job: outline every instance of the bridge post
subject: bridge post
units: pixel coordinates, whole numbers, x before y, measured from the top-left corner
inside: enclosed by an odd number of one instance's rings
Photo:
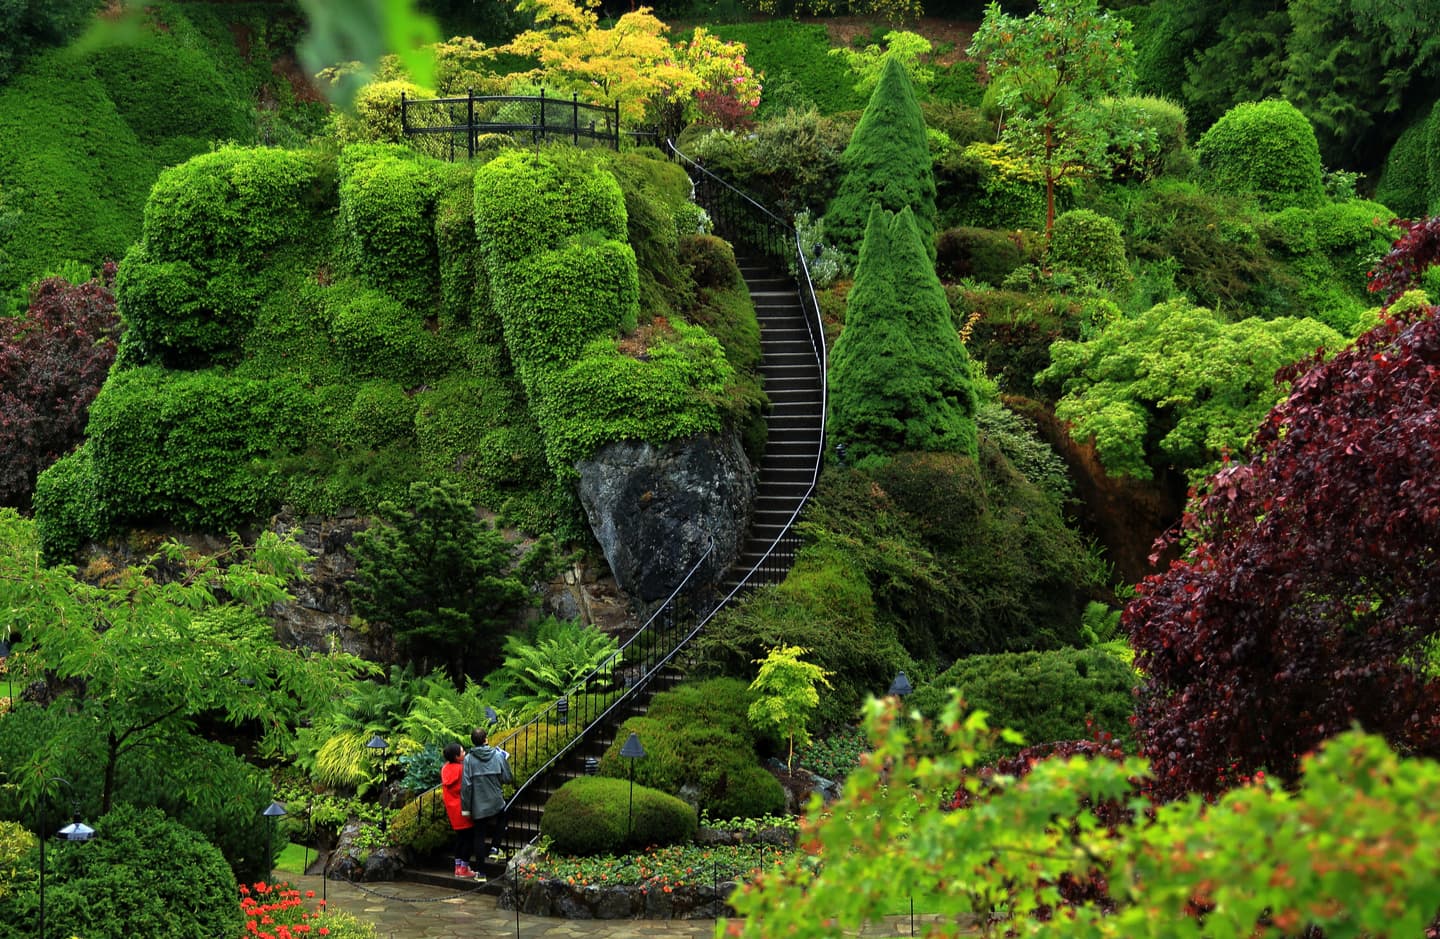
[[[578,145],[579,116],[578,115],[578,97],[576,93],[572,91],[572,143]]]
[[[401,98],[402,135],[408,135],[409,131],[407,116],[407,105],[406,94],[402,90]]]
[[[539,128],[535,133],[534,141],[537,145],[545,135],[546,122],[545,107],[546,99],[545,90],[542,86],[540,90]]]

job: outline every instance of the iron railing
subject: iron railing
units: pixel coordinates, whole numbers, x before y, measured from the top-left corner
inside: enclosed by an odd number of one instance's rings
[[[613,655],[530,721],[512,731],[494,734],[492,741],[528,764],[527,754],[542,754],[545,760],[517,786],[505,809],[511,825],[506,838],[509,847],[518,847],[517,833],[529,831],[515,815],[527,809],[541,808],[551,780],[591,734],[607,726],[608,719],[636,696],[650,694],[655,679],[732,599],[755,585],[778,583],[789,570],[801,540],[794,526],[817,484],[823,461],[823,444],[818,447],[810,485],[782,531],[762,556],[717,603],[707,584],[695,584],[698,573],[707,567],[715,548],[713,542],[661,606]],[[824,441],[827,357],[822,320],[803,246],[795,229],[769,209],[696,163],[667,140],[666,149],[689,171],[697,200],[710,213],[717,233],[789,267],[797,280],[802,309],[819,369],[820,441]]]
[[[402,92],[401,103],[402,132],[408,137],[417,138],[418,148],[431,155],[453,160],[462,153],[468,158],[474,158],[480,135],[502,134],[526,138],[533,143],[558,140],[580,145],[582,141],[593,141],[619,149],[620,130],[619,102],[606,106],[580,102],[573,93],[570,99],[548,97],[542,89],[538,96],[500,95],[481,96],[468,92],[466,96],[428,99],[409,99]],[[436,141],[426,146],[424,139]]]

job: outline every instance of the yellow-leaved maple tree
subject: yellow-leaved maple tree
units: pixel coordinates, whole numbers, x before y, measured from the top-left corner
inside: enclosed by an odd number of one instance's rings
[[[661,105],[671,100],[690,100],[703,82],[667,38],[668,27],[646,7],[624,14],[609,28],[601,28],[597,11],[599,0],[519,0],[516,9],[533,17],[535,26],[512,40],[504,50],[536,59],[538,65],[522,77],[577,95],[584,101],[599,104],[618,103],[623,121],[640,122]]]

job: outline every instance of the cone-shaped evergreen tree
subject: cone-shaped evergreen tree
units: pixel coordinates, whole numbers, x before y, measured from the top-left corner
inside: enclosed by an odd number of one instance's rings
[[[834,349],[829,375],[830,445],[843,443],[850,461],[908,451],[938,451],[977,455],[976,402],[967,353],[953,325],[943,288],[928,257],[912,212],[907,208],[895,215],[876,206],[872,209],[847,306],[846,323]]]
[[[832,199],[825,218],[825,230],[835,245],[854,257],[864,237],[872,203],[895,213],[910,207],[928,256],[933,263],[936,189],[926,127],[911,79],[898,59],[892,56],[887,59],[866,108],[841,159],[842,176],[836,196]]]

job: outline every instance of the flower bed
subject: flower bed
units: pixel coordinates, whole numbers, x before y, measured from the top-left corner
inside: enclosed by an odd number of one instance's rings
[[[769,831],[737,844],[728,833],[711,833],[710,842],[654,848],[637,855],[582,858],[556,857],[529,847],[515,859],[502,886],[499,907],[536,915],[583,919],[650,918],[673,919],[713,918],[734,913],[727,900],[736,887],[759,870],[779,864],[791,853],[793,833]]]

